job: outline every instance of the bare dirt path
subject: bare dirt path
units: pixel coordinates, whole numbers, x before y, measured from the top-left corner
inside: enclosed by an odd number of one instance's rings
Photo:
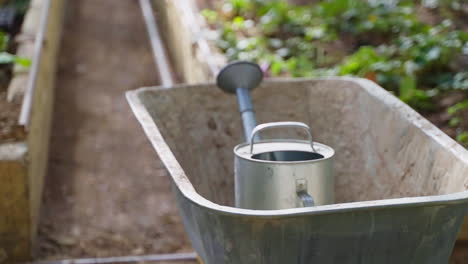
[[[158,83],[146,32],[137,0],[80,0],[69,1],[60,56],[48,177],[46,182],[37,253],[37,259],[53,259],[181,252],[191,251],[182,227],[166,173],[134,117],[124,97],[125,91]]]

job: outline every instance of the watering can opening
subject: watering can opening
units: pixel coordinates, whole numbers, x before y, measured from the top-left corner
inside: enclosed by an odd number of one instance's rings
[[[324,158],[324,156],[318,153],[314,152],[303,151],[291,150],[287,150],[283,151],[274,151],[259,153],[255,154],[250,157],[253,159],[267,161],[280,161],[284,162],[291,161],[293,162],[298,161],[306,161],[322,159]]]

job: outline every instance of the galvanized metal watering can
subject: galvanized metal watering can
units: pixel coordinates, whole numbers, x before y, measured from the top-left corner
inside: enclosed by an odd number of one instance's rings
[[[334,150],[327,146],[313,141],[310,129],[306,124],[297,122],[275,122],[258,125],[253,131],[249,142],[238,145],[234,148],[235,158],[235,206],[241,208],[270,210],[330,204],[334,203],[334,183],[333,162]],[[255,141],[253,136],[264,129],[281,127],[302,128],[308,132],[309,141],[284,139]]]
[[[253,107],[250,97],[249,91],[257,86],[261,81],[263,74],[259,67],[255,64],[247,62],[234,62],[222,69],[217,78],[217,84],[224,91],[237,94],[244,127],[244,133],[248,143],[239,144],[234,148],[235,160],[235,205],[240,208],[262,210],[271,210],[331,204],[334,202],[334,176],[333,165],[334,151],[331,147],[313,141],[311,130],[306,124],[298,122],[275,122],[256,125]],[[259,131],[273,128],[299,128],[305,130],[308,135],[308,141],[288,139],[260,140]]]

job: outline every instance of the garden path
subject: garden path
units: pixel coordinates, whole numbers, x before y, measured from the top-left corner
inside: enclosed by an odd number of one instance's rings
[[[63,38],[59,60],[49,168],[44,195],[37,253],[37,259],[54,259],[184,252],[192,250],[183,230],[170,187],[170,183],[163,166],[133,115],[125,98],[125,91],[158,83],[148,38],[138,2],[134,0],[81,0],[68,2]]]

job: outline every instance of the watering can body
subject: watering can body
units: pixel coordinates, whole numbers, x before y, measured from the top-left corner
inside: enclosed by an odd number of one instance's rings
[[[334,176],[333,165],[334,151],[331,147],[313,141],[309,126],[303,123],[286,121],[287,122],[274,122],[258,125],[253,129],[249,143],[240,144],[234,148],[235,160],[235,201],[236,207],[248,209],[265,210],[273,210],[331,204],[334,202]],[[279,128],[286,128],[300,128],[306,131],[309,137],[309,141],[288,139],[274,140],[263,140],[255,143],[255,135],[264,129]]]

